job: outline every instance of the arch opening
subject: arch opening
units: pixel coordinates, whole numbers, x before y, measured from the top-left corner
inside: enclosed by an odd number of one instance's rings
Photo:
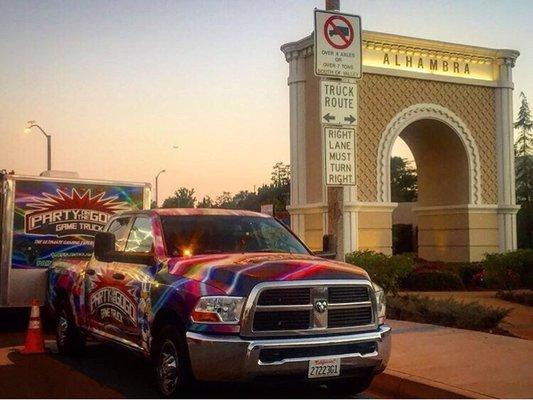
[[[464,124],[449,111],[434,105],[421,105],[412,107],[401,113],[391,122],[380,144],[380,154],[387,159],[381,161],[381,182],[378,175],[378,199],[399,203],[392,216],[392,236],[393,252],[398,253],[409,251],[417,252],[420,258],[433,261],[464,261],[470,259],[469,206],[479,201],[479,158],[475,144]],[[391,180],[391,168],[398,168],[398,159],[392,160],[392,150],[396,141],[404,142],[412,155],[412,166],[416,167],[416,196],[410,200],[408,196],[397,196],[397,175]],[[382,171],[384,166],[388,167],[386,171]]]

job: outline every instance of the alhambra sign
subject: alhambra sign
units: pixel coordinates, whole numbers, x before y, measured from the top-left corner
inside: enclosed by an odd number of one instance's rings
[[[363,61],[365,66],[381,68],[394,69],[419,73],[468,78],[488,80],[492,79],[493,75],[493,67],[490,62],[482,59],[476,59],[460,57],[451,55],[446,58],[437,53],[422,53],[403,49],[377,48],[370,47],[363,48]]]

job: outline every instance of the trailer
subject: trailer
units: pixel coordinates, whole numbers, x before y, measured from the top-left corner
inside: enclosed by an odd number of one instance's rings
[[[68,257],[89,258],[93,250],[94,236],[103,229],[110,217],[118,212],[142,210],[150,208],[150,184],[126,182],[84,179],[73,177],[45,176],[25,176],[0,172],[0,307],[22,307],[30,305],[32,299],[37,299],[44,303],[46,290],[47,270],[54,260]]]

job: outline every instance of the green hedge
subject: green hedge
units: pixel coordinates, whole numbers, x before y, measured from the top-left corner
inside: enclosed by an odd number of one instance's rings
[[[402,285],[402,288],[411,290],[432,291],[458,291],[463,290],[466,288],[458,275],[452,272],[444,270],[429,270],[427,271],[416,271],[411,273],[407,278]]]
[[[401,255],[388,256],[384,254],[368,250],[364,250],[346,254],[346,262],[360,267],[366,270],[373,281],[382,287],[386,293],[397,293],[400,287],[400,283],[413,271],[414,260],[411,256]]]
[[[520,288],[526,288],[533,289],[533,249],[521,249],[511,252],[487,254],[482,262],[485,270],[485,278],[487,283],[487,287],[500,290],[510,290]]]
[[[405,320],[414,322],[434,324],[464,329],[479,330],[488,330],[496,328],[503,318],[507,315],[510,310],[508,309],[485,307],[476,302],[472,303],[459,302],[451,298],[446,300],[437,300],[422,296],[410,295],[403,296],[391,296],[387,297],[387,317],[393,319]]]

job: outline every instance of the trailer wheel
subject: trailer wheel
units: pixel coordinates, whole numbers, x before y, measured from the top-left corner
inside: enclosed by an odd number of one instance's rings
[[[152,353],[155,366],[156,379],[159,391],[164,397],[182,397],[191,391],[194,381],[194,379],[191,371],[187,348],[183,333],[173,325],[165,325],[154,339]]]
[[[71,356],[79,355],[85,347],[85,337],[75,324],[72,312],[66,299],[63,299],[59,301],[57,308],[55,329],[56,333],[56,342],[59,354]]]

